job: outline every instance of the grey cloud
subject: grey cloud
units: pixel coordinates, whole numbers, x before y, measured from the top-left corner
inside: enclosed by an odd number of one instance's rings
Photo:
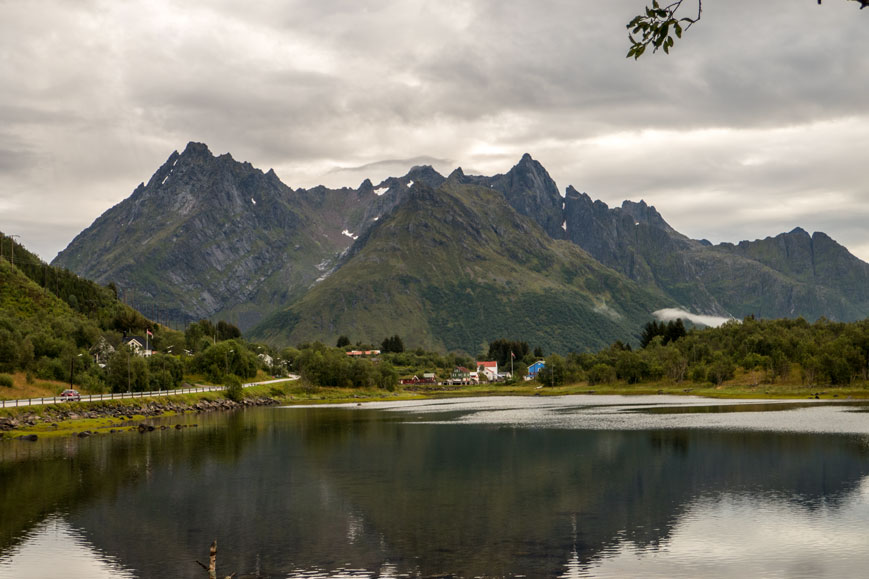
[[[337,167],[328,172],[332,174],[351,172],[380,171],[384,169],[391,169],[397,166],[438,165],[448,165],[452,162],[450,160],[424,156],[405,159],[393,159],[374,162],[352,167]]]
[[[602,2],[493,0],[347,0],[256,2],[239,11],[237,2],[75,2],[6,2],[0,28],[0,121],[0,176],[7,188],[37,200],[59,192],[74,223],[86,226],[96,206],[116,204],[188,140],[206,141],[215,153],[228,152],[261,168],[274,167],[289,186],[357,184],[361,179],[392,168],[382,159],[395,159],[398,172],[405,158],[430,157],[440,171],[462,164],[470,172],[504,172],[526,151],[542,162],[563,188],[570,184],[612,204],[640,196],[658,207],[677,229],[720,240],[777,233],[781,225],[821,228],[850,247],[869,247],[852,216],[861,215],[867,196],[860,170],[869,132],[821,131],[775,141],[762,132],[851,118],[857,127],[867,126],[864,98],[869,91],[869,63],[862,46],[868,17],[845,2],[734,1],[706,3],[703,21],[688,32],[669,57],[648,56],[637,62],[623,58],[628,46],[624,24],[645,5],[644,0]],[[756,130],[756,141],[697,132],[713,128]],[[822,194],[842,202],[821,213],[805,209]],[[649,128],[669,131],[660,141],[629,138]],[[623,134],[621,146],[600,143],[614,134]],[[91,198],[87,213],[68,200]]]

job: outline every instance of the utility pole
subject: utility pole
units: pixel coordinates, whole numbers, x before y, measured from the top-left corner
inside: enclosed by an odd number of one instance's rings
[[[71,357],[71,363],[70,368],[71,366],[70,375],[70,389],[74,388],[73,387],[74,371],[74,367],[75,357]],[[82,356],[82,354],[78,354],[78,358]]]

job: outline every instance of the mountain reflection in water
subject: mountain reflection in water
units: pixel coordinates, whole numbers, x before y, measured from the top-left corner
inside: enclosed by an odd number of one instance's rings
[[[0,445],[0,539],[0,576],[17,576],[8,565],[44,522],[60,515],[98,555],[140,577],[200,577],[210,542],[218,538],[220,576],[236,571],[242,577],[527,576],[531,577],[856,576],[869,564],[864,538],[869,530],[869,448],[865,434],[818,434],[806,418],[816,409],[825,422],[829,407],[770,413],[747,411],[755,420],[776,423],[772,416],[794,416],[793,430],[685,428],[694,418],[684,415],[641,416],[619,410],[619,420],[651,420],[644,429],[602,429],[594,420],[617,414],[602,396],[564,399],[488,400],[398,407],[252,409],[243,412],[178,418],[199,423],[199,428],[25,445],[15,440]],[[576,427],[576,415],[594,416],[592,430]],[[655,406],[639,398],[620,404]]]

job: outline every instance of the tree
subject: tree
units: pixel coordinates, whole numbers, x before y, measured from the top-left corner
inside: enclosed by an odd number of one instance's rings
[[[588,372],[588,381],[589,385],[607,384],[616,381],[616,371],[614,367],[604,363],[598,363],[591,367]]]
[[[238,327],[223,320],[219,320],[216,329],[216,339],[219,341],[233,340],[241,337],[241,332]]]
[[[625,350],[619,353],[617,357],[615,366],[617,377],[624,380],[629,384],[633,384],[641,382],[648,375],[648,364],[635,352]]]
[[[546,363],[544,367],[540,369],[537,376],[538,380],[543,386],[552,387],[565,384],[566,370],[567,369],[565,359],[557,354],[553,354],[546,358]]]
[[[231,400],[236,402],[240,402],[243,400],[244,396],[243,386],[241,381],[237,376],[229,375],[224,379],[225,393],[226,397]]]
[[[674,321],[670,321],[666,323],[654,321],[647,323],[643,328],[640,341],[641,348],[646,348],[656,336],[662,336],[662,345],[666,345],[688,335],[681,318],[679,318]]]
[[[233,374],[242,378],[251,378],[255,377],[260,362],[256,355],[252,352],[240,340],[232,340],[218,343],[197,354],[192,360],[191,365],[193,371],[202,374],[214,382],[222,382],[227,374]]]
[[[109,359],[107,366],[106,381],[113,392],[124,392],[131,391],[135,392],[146,391],[149,386],[149,376],[148,365],[144,358],[132,354],[127,347],[119,347]]]
[[[338,348],[343,348],[350,345],[350,340],[346,335],[342,335],[337,339],[336,346]]]
[[[652,5],[645,8],[645,12],[634,17],[626,26],[629,31],[629,38],[631,45],[626,57],[637,59],[642,56],[648,47],[652,46],[652,53],[662,48],[668,55],[675,42],[674,37],[681,39],[683,33],[702,18],[702,0],[697,0],[697,11],[695,16],[677,18],[676,14],[683,5],[684,0],[676,0],[662,7],[657,0],[653,0]],[[859,3],[861,10],[869,5],[869,0],[847,0]],[[819,6],[823,0],[818,0]]]
[[[385,338],[381,345],[381,351],[386,352],[399,353],[404,352],[404,345],[402,339],[397,335],[393,335],[395,336]]]
[[[497,361],[500,367],[509,367],[512,359],[516,363],[525,358],[529,351],[529,347],[526,342],[518,341],[512,341],[504,339],[498,339],[489,343],[487,355],[488,360]]]
[[[150,377],[150,390],[166,390],[177,388],[181,383],[183,379],[183,363],[176,357],[164,354],[156,353],[148,358],[148,365]]]
[[[394,367],[387,362],[382,362],[377,366],[376,377],[377,387],[386,389],[393,392],[398,381],[398,374]]]

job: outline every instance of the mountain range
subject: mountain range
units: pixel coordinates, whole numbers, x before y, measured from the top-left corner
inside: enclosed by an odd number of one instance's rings
[[[617,340],[633,341],[656,309],[673,308],[725,317],[821,317],[845,321],[869,316],[869,266],[820,231],[812,235],[798,228],[770,239],[715,245],[680,234],[650,205],[628,201],[613,209],[568,186],[563,196],[545,168],[526,153],[508,173],[492,176],[465,175],[460,167],[445,178],[428,165],[415,167],[402,177],[391,177],[375,185],[367,179],[356,188],[291,189],[271,170],[263,172],[226,154],[214,157],[204,144],[190,142],[182,153],[174,152],[149,180],[78,235],[52,262],[88,278],[133,292],[135,305],[149,317],[180,322],[204,318],[224,318],[238,325],[252,338],[284,343],[318,340],[333,342],[341,334],[357,341],[378,343],[386,335],[400,334],[408,346],[474,353],[494,338],[522,339],[551,351],[593,350]]]

